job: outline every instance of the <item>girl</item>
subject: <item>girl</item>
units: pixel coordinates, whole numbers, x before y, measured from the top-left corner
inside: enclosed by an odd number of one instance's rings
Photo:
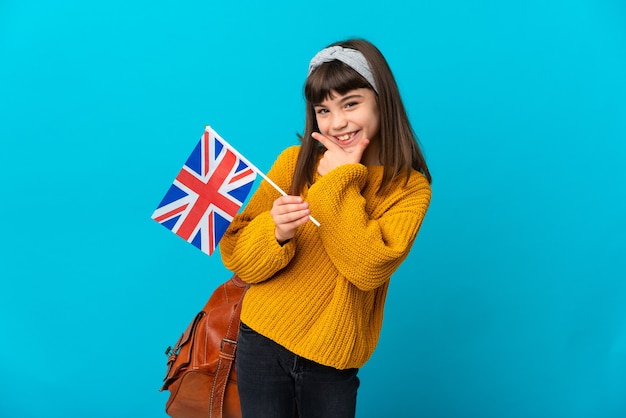
[[[334,44],[322,50],[311,60],[304,90],[306,105],[305,131],[300,145],[287,148],[277,159],[267,176],[283,189],[292,191],[290,196],[281,196],[268,182],[262,182],[241,214],[237,215],[220,242],[220,249],[224,265],[250,284],[243,303],[236,366],[243,418],[292,418],[296,413],[301,418],[342,418],[355,416],[359,369],[371,356],[377,344],[382,324],[384,304],[391,275],[407,256],[430,203],[430,174],[408,119],[393,75],[384,57],[375,46],[364,40],[354,39]]]

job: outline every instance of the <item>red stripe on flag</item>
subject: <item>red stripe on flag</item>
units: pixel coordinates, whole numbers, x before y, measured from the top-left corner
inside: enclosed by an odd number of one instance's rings
[[[153,219],[159,223],[177,214],[182,212],[187,208],[188,204],[184,204],[184,205],[166,213],[159,216],[159,217]]]
[[[247,176],[254,172],[253,171],[252,169],[248,169],[244,171],[233,177],[229,182],[229,184],[233,183],[238,180]]]
[[[176,179],[181,183],[199,195],[198,197],[176,233],[183,238],[188,240],[203,216],[212,204],[219,208],[233,217],[241,207],[226,197],[220,194],[219,190],[237,161],[237,157],[228,148],[224,157],[209,179],[205,183],[183,168],[179,173]]]

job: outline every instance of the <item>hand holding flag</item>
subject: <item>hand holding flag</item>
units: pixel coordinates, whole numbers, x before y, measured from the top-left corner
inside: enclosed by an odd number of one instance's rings
[[[251,189],[257,173],[282,194],[287,194],[248,161],[213,130],[208,125],[203,135],[153,214],[152,218],[209,255],[212,254],[224,233],[243,204]],[[311,220],[316,226],[321,225],[311,216]]]

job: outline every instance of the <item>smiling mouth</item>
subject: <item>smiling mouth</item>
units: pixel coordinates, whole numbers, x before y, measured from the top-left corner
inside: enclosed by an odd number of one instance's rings
[[[339,141],[343,142],[348,140],[353,137],[356,133],[357,132],[350,132],[352,133],[347,133],[343,135],[338,136],[334,137]]]

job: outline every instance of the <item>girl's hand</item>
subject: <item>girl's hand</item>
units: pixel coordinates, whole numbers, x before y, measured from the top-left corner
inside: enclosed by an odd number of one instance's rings
[[[330,139],[318,132],[313,132],[312,137],[321,143],[326,149],[326,150],[319,163],[317,171],[322,176],[339,166],[346,164],[351,164],[360,163],[364,152],[369,143],[369,140],[364,138],[357,142],[353,148],[349,149],[343,148]]]
[[[277,240],[281,244],[290,239],[295,235],[296,229],[300,226],[305,224],[309,219],[310,212],[308,203],[303,200],[301,196],[294,196],[289,195],[282,196],[275,200],[270,213],[276,226],[275,231],[275,236]]]

